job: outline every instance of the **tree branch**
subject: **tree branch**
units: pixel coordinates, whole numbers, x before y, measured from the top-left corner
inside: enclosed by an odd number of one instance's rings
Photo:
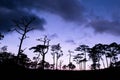
[[[28,38],[30,37],[25,35],[24,39]]]
[[[30,18],[32,19],[28,22],[27,23],[25,26],[25,27],[29,27],[27,26],[29,25],[36,19],[34,18]]]
[[[27,32],[34,30],[34,28],[32,28],[26,31]]]
[[[16,29],[15,30],[15,31],[22,35],[24,34],[22,33]]]

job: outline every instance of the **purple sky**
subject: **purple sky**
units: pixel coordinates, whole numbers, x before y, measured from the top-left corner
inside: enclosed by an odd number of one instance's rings
[[[108,44],[114,42],[120,43],[120,4],[119,6],[120,2],[119,0],[91,0],[93,1],[87,0],[39,0],[35,1],[23,0],[1,0],[0,7],[0,29],[2,33],[7,34],[5,36],[4,40],[1,41],[1,46],[6,45],[8,46],[8,51],[16,53],[18,49],[19,41],[18,37],[20,36],[15,32],[10,33],[6,33],[8,29],[12,28],[15,26],[10,26],[11,24],[10,20],[14,18],[18,18],[21,16],[25,15],[34,16],[36,17],[38,21],[34,24],[36,28],[37,29],[29,33],[28,34],[30,38],[25,40],[23,44],[23,49],[27,48],[25,51],[31,59],[35,54],[33,52],[28,50],[29,48],[38,44],[39,42],[36,41],[36,39],[44,37],[44,35],[48,35],[49,39],[51,39],[50,45],[60,43],[64,52],[64,56],[59,60],[64,60],[63,64],[68,63],[68,55],[67,57],[68,52],[67,52],[69,49],[74,50],[78,45],[82,44],[86,44],[90,46],[91,47],[98,43],[104,43]],[[50,50],[49,52],[46,56],[46,60],[51,62],[52,64],[52,57],[50,54]],[[42,17],[44,20],[45,18],[46,24],[43,24],[39,23]]]

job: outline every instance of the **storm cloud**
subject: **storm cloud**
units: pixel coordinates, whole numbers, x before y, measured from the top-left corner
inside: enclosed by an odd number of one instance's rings
[[[95,32],[100,33],[106,33],[111,34],[116,36],[120,35],[120,21],[112,20],[107,20],[103,19],[99,20],[100,19],[96,20],[92,20],[90,23],[90,25],[94,30]]]
[[[21,17],[22,16],[31,16],[35,17],[37,22],[33,24],[37,25],[36,26],[36,28],[40,28],[38,29],[44,30],[43,24],[44,20],[38,17],[30,11],[32,10],[36,10],[50,12],[56,14],[60,16],[65,20],[70,21],[81,21],[83,20],[83,16],[84,8],[80,3],[79,0],[34,0],[36,1],[32,0],[1,0],[0,3],[0,31],[4,31],[9,30],[7,29],[14,27],[12,26],[11,25],[11,20],[15,18],[16,19]]]

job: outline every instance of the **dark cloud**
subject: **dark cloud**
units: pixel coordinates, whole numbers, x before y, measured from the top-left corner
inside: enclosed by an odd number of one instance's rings
[[[40,10],[50,12],[56,14],[60,16],[64,19],[68,21],[82,21],[83,19],[83,12],[84,10],[83,5],[82,7],[79,1],[80,0],[34,0],[36,1],[32,0],[0,0],[0,31],[6,31],[7,29],[13,27],[9,25],[12,23],[10,23],[11,19],[18,18],[22,16],[32,16],[36,17],[36,18],[37,23],[35,23],[39,25],[43,24],[39,22],[41,22],[41,18],[38,18],[35,14],[31,13],[31,10],[36,9],[36,10]],[[43,26],[39,27],[39,28],[43,30]]]
[[[45,21],[44,19],[40,18],[38,18],[38,17],[27,10],[25,10],[22,6],[22,4],[20,8],[20,5],[19,7],[16,0],[1,0],[0,3],[0,30],[1,32],[5,32],[14,27],[12,21],[14,19],[19,19],[24,16],[33,17],[35,17],[35,21],[31,24],[35,26],[33,27],[40,29],[40,30],[44,30],[43,25]]]
[[[1,12],[0,17],[1,15],[0,20],[0,31],[5,32],[14,27],[13,25],[15,24],[11,21],[15,19],[16,20],[17,20],[23,17],[23,16],[30,17],[35,17],[35,21],[33,21],[32,25],[36,28],[42,30],[44,30],[43,26],[44,22],[44,19],[40,18],[39,18],[36,16],[32,14],[26,13],[28,12],[21,11],[17,10],[19,11],[16,10],[16,12],[3,13],[3,15],[1,11],[0,14]]]
[[[74,44],[72,45],[76,44],[74,40],[68,40],[64,41],[67,43]]]
[[[90,26],[96,31],[94,32],[101,33],[108,33],[114,35],[120,35],[120,21],[116,20],[107,20],[103,19],[99,20],[100,19],[96,20],[92,20],[90,23]]]
[[[83,16],[84,8],[80,3],[80,0],[35,0],[37,1],[31,0],[32,1],[28,0],[21,0],[23,1],[20,0],[19,4],[20,3],[25,7],[34,8],[35,9],[39,9],[44,11],[48,11],[52,13],[60,15],[60,16],[66,20],[71,21],[79,21],[79,22],[83,20]]]
[[[101,1],[94,0],[94,2],[92,3],[87,0],[88,2],[89,3],[90,3],[90,6],[86,5],[88,6],[89,9],[90,7],[88,14],[88,18],[90,22],[89,24],[88,22],[89,26],[91,26],[93,28],[96,33],[105,33],[116,36],[120,35],[120,6],[119,4],[120,0],[99,0]]]

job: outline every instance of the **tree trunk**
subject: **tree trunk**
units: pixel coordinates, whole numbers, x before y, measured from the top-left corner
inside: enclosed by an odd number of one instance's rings
[[[83,64],[79,63],[79,70],[81,70],[82,66],[81,65]]]
[[[112,57],[110,57],[110,66],[112,62]]]
[[[106,57],[106,61],[107,67],[108,69],[108,60],[106,56],[104,57]]]
[[[56,69],[57,71],[58,63],[58,59],[56,59]]]
[[[57,58],[58,54],[56,54],[56,71],[58,67],[58,56]]]
[[[83,62],[79,63],[79,70],[82,70],[82,63]]]
[[[99,66],[100,64],[100,59],[98,62]],[[100,66],[97,67],[100,69]]]
[[[69,56],[69,65],[71,62],[71,53]],[[70,71],[70,66],[69,69]]]
[[[97,63],[95,62],[93,62],[93,70],[96,70],[97,68]]]
[[[55,68],[55,53],[53,56],[53,71]]]
[[[26,33],[25,32],[22,36],[21,40],[20,38],[20,43],[17,56],[19,57],[19,56],[21,52],[22,44]]]
[[[44,71],[44,67],[45,59],[45,55],[43,53],[42,60],[42,68]]]
[[[105,68],[104,60],[101,58],[102,64],[103,62],[103,67]]]
[[[85,57],[84,66],[84,70],[86,70],[86,51],[85,53]]]
[[[84,70],[86,70],[86,62],[84,60]]]

